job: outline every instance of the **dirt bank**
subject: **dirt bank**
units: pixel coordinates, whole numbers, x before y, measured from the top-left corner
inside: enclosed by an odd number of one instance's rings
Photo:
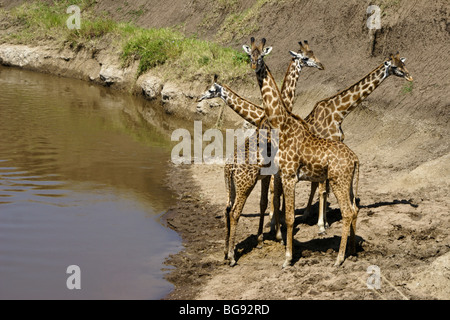
[[[179,196],[178,204],[165,215],[166,224],[183,235],[185,250],[169,258],[167,264],[177,267],[166,278],[177,286],[167,299],[448,299],[450,290],[449,184],[450,172],[449,116],[450,112],[450,67],[447,54],[450,50],[450,12],[446,1],[349,1],[344,4],[340,1],[222,1],[218,8],[213,0],[175,1],[169,9],[164,1],[137,1],[124,3],[109,0],[95,2],[95,10],[107,13],[116,20],[132,20],[142,26],[155,27],[174,27],[191,34],[238,48],[252,36],[265,38],[275,48],[266,60],[280,84],[289,58],[286,51],[296,49],[297,41],[307,39],[316,54],[326,67],[326,71],[305,70],[300,78],[293,112],[305,117],[317,101],[353,84],[381,63],[389,53],[399,50],[415,80],[412,88],[398,78],[388,79],[344,120],[345,143],[359,156],[361,164],[359,191],[360,209],[357,226],[358,256],[348,258],[340,268],[333,268],[340,240],[341,218],[335,198],[331,195],[328,214],[330,226],[325,236],[317,236],[316,218],[304,219],[303,212],[309,190],[308,183],[299,183],[296,190],[296,223],[293,266],[281,271],[284,254],[284,246],[272,240],[266,229],[264,248],[255,249],[259,202],[259,183],[247,202],[237,230],[238,265],[230,269],[223,261],[224,229],[223,213],[226,199],[222,166],[200,165],[174,167],[167,183]],[[198,114],[195,99],[209,83],[188,83],[182,106],[168,94],[162,103],[167,113],[186,119],[182,126],[191,130],[193,119],[202,119],[214,123],[220,108],[207,109]],[[104,65],[116,65],[110,57],[101,58],[102,52],[82,52],[96,67],[88,67],[83,79],[91,81],[90,76],[103,82],[100,71]],[[381,29],[372,33],[366,26],[368,4],[378,4],[381,9]],[[54,61],[63,66],[76,66],[77,57],[63,55],[63,50],[42,56],[42,61]],[[374,291],[367,288],[367,267],[377,265],[381,272],[381,289]],[[228,84],[242,95],[257,103],[260,95],[255,82],[249,85]],[[242,122],[232,111],[225,108],[225,127],[236,127]],[[7,9],[21,1],[4,0]],[[152,116],[149,109],[142,112],[149,120]],[[249,67],[248,77],[255,77]],[[42,71],[45,63],[35,69]]]

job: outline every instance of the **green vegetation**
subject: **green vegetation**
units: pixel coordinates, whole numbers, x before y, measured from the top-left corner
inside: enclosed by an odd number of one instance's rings
[[[414,87],[414,83],[412,82],[407,82],[402,88],[402,93],[407,94],[407,93],[411,93]]]
[[[74,44],[81,42],[85,42],[99,38],[115,30],[116,23],[105,17],[97,17],[89,10],[96,0],[62,0],[58,1],[54,1],[50,6],[49,2],[37,1],[26,2],[10,11],[10,18],[14,20],[14,24],[20,26],[20,31],[12,34],[9,39],[4,40],[20,43],[27,43],[30,41],[51,40],[68,41]],[[66,9],[71,5],[76,5],[80,7],[81,13],[81,29],[69,29],[66,25],[66,21],[71,14],[66,13]],[[1,12],[0,15],[6,15],[6,12]]]
[[[138,69],[138,76],[151,68],[164,64],[169,59],[175,60],[181,53],[180,43],[183,39],[183,35],[174,32],[168,29],[140,29],[132,26],[130,30],[135,34],[126,38],[129,38],[124,44],[121,57],[124,64],[136,58],[140,60],[140,63]]]
[[[161,72],[169,71],[173,75],[183,78],[194,79],[201,75],[219,73],[222,79],[229,79],[242,77],[248,71],[247,60],[247,56],[235,50],[221,46],[217,44],[201,40],[191,37],[186,37],[181,33],[167,28],[155,29],[145,29],[137,27],[133,27],[133,34],[124,41],[123,51],[121,56],[124,66],[136,58],[139,59],[138,75],[143,73],[152,68],[162,65],[168,66]]]
[[[209,76],[215,73],[219,74],[224,81],[243,77],[248,71],[247,56],[239,51],[224,47],[214,43],[187,36],[180,32],[169,28],[151,29],[142,28],[130,23],[115,22],[104,15],[99,17],[98,13],[94,13],[92,8],[95,0],[56,0],[52,3],[40,1],[27,2],[9,12],[0,11],[0,18],[8,19],[15,28],[14,32],[0,39],[0,42],[21,43],[36,43],[44,41],[56,41],[62,47],[67,46],[78,49],[83,47],[90,48],[106,47],[119,48],[119,52],[124,68],[135,60],[139,60],[137,77],[152,68],[158,68],[157,72],[168,78],[176,78],[184,80],[196,79],[202,76]],[[66,25],[66,21],[71,14],[66,13],[66,9],[71,5],[78,5],[81,10],[81,29],[69,29]],[[234,1],[220,0],[229,5]],[[142,11],[134,14],[141,15]]]

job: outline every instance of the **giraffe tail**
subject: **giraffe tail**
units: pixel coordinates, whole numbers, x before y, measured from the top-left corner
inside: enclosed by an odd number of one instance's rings
[[[359,180],[359,162],[357,159],[354,163],[354,167],[352,183],[352,201],[353,209],[357,211],[358,209],[356,201],[357,197],[358,188]]]

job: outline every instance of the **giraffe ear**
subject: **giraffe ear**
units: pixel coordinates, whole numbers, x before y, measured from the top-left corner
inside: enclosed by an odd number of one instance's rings
[[[251,55],[251,48],[247,45],[243,45],[243,50],[249,55]]]
[[[290,55],[294,58],[300,58],[300,55],[298,53],[291,51],[289,51]]]
[[[402,57],[400,59],[403,64],[406,60],[406,58]]]
[[[263,52],[263,56],[267,55],[272,51],[272,47],[268,47],[264,48],[262,52]]]

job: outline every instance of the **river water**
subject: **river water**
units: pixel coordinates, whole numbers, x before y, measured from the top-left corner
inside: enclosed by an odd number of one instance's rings
[[[181,240],[175,232],[163,226],[158,220],[174,201],[174,197],[164,185],[167,173],[167,162],[170,156],[170,141],[168,137],[142,119],[137,111],[140,99],[81,81],[8,68],[0,67],[0,299],[160,299],[170,292],[173,286],[162,278],[168,267],[162,264],[165,258],[181,249]],[[67,268],[73,265],[80,268],[74,271]]]

